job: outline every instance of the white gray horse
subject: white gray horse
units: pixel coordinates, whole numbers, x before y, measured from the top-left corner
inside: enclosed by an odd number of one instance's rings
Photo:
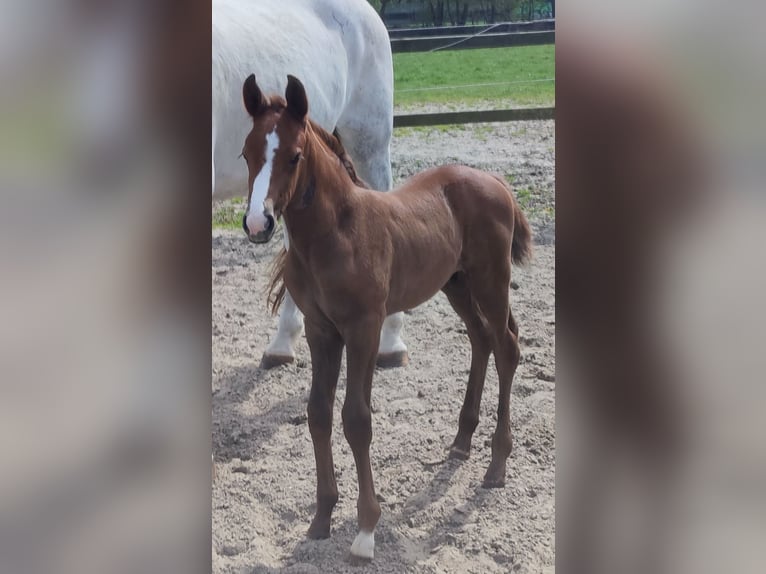
[[[214,0],[212,6],[212,183],[214,200],[248,195],[247,167],[240,155],[245,138],[251,128],[251,121],[242,102],[242,82],[253,72],[265,93],[284,93],[287,73],[301,78],[312,105],[312,119],[329,132],[336,129],[353,161],[359,176],[377,190],[386,191],[392,188],[390,145],[393,128],[393,66],[388,34],[376,11],[364,0]],[[303,318],[288,292],[280,314],[278,330],[264,353],[262,365],[267,368],[291,362],[295,359],[295,345],[303,329]],[[381,332],[378,365],[390,367],[405,365],[408,359],[406,347],[401,338],[403,315],[399,313],[386,318]],[[248,209],[248,217],[262,217],[264,194],[255,189]],[[289,233],[285,229],[285,246],[289,248]]]

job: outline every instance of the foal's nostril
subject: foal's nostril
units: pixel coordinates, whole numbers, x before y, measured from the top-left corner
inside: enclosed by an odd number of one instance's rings
[[[247,214],[246,212],[243,216],[242,221],[242,226],[244,231],[248,236],[249,234],[249,232],[246,221],[247,219]]]
[[[275,221],[273,216],[269,214],[265,214],[267,221],[264,232],[269,233],[273,230],[275,223]]]

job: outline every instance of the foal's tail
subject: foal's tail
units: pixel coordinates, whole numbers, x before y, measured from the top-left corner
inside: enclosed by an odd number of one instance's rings
[[[512,263],[519,265],[523,265],[529,262],[532,256],[532,233],[528,222],[518,203],[514,196],[514,227],[511,251]]]
[[[270,275],[269,283],[267,287],[267,304],[270,308],[272,315],[276,315],[283,302],[286,292],[286,288],[284,282],[284,272],[287,259],[287,251],[283,246],[279,253],[272,262],[269,275]]]
[[[528,222],[517,201],[510,186],[504,178],[494,175],[495,179],[499,181],[508,191],[512,198],[513,204],[514,229],[511,250],[511,255],[512,263],[519,265],[523,265],[529,262],[532,257],[532,232]]]

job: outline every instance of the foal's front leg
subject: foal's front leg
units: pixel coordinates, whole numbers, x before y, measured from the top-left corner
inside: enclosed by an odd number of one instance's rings
[[[351,547],[351,553],[356,556],[372,560],[374,553],[374,530],[382,511],[375,495],[369,452],[372,435],[370,402],[372,379],[375,367],[383,315],[379,317],[366,317],[355,320],[353,325],[343,330],[343,335],[346,342],[348,368],[346,396],[342,412],[344,433],[353,453],[357,469],[359,490],[359,495],[357,504],[359,532]]]
[[[306,334],[312,358],[312,382],[308,407],[308,423],[314,448],[317,476],[317,502],[316,513],[307,534],[310,539],[329,538],[332,512],[338,499],[331,445],[332,424],[335,393],[341,362],[343,342],[335,327],[330,324],[319,325],[311,321],[306,322]]]

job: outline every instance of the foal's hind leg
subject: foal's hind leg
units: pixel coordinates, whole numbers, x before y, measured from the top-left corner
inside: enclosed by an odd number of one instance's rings
[[[481,399],[485,380],[488,361],[491,350],[491,337],[485,320],[472,297],[466,281],[465,273],[457,272],[442,289],[453,308],[464,322],[467,329],[472,351],[470,372],[463,405],[460,413],[458,433],[450,449],[450,457],[464,460],[469,457],[472,437],[478,424]]]
[[[510,425],[510,398],[512,381],[519,361],[520,353],[517,338],[517,328],[509,307],[510,263],[493,268],[490,277],[474,278],[468,276],[472,296],[476,299],[482,312],[488,321],[499,382],[498,422],[492,441],[492,459],[484,478],[484,487],[488,488],[505,486],[506,462],[511,452],[512,444]]]

